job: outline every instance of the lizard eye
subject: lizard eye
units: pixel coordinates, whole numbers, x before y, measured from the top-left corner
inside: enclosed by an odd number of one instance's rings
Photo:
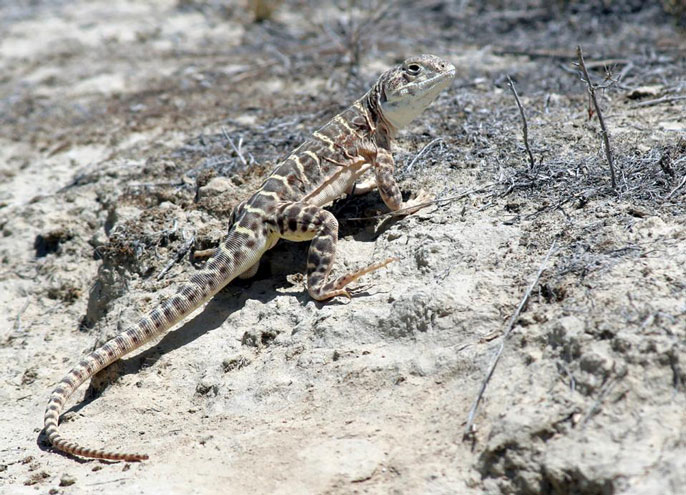
[[[419,74],[421,70],[421,66],[417,65],[419,64],[409,64],[406,69],[406,73],[407,72],[411,75],[417,75]]]

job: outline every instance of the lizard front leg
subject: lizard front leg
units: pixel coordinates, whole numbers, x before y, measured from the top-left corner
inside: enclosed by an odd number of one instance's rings
[[[426,193],[420,191],[415,198],[406,202],[402,202],[402,196],[399,188],[394,178],[395,164],[391,152],[384,148],[379,148],[377,151],[372,163],[378,189],[382,199],[391,211],[396,211],[400,209],[407,210],[406,214],[412,214],[422,208],[421,204],[431,199],[431,196]]]
[[[350,195],[362,195],[372,191],[377,188],[376,177],[369,177],[359,182],[355,182],[346,193]]]
[[[344,287],[365,274],[380,268],[395,260],[391,258],[330,280],[329,276],[334,262],[338,233],[338,221],[332,213],[319,207],[305,203],[296,202],[282,204],[277,210],[277,221],[280,237],[290,240],[299,241],[311,240],[307,261],[307,282],[309,295],[316,300],[326,300],[338,296],[351,297],[350,291]]]

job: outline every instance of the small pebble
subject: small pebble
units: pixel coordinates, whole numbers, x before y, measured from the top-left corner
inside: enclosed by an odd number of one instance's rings
[[[68,474],[64,474],[60,479],[59,486],[69,486],[73,485],[76,481],[76,479],[72,476]]]

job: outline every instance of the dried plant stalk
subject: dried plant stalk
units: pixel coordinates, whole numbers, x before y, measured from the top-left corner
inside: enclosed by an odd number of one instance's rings
[[[519,110],[523,123],[523,137],[526,150],[528,154],[530,164],[529,169],[533,170],[535,166],[534,158],[528,142],[528,126],[524,110],[513,82],[508,74],[507,76],[508,83],[513,94]]]
[[[588,88],[589,93],[600,124],[604,145],[607,160],[610,168],[612,188],[616,190],[616,177],[614,168],[612,152],[610,147],[609,136],[600,107],[595,94],[595,88],[591,81],[584,61],[581,47],[577,45],[577,55],[578,61]]]

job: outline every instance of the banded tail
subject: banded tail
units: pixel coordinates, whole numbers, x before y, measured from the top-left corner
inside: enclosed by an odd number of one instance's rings
[[[113,452],[102,449],[87,448],[67,440],[61,436],[58,427],[59,417],[67,401],[82,383],[110,364],[155,338],[165,333],[208,300],[238,275],[244,272],[257,262],[267,246],[267,239],[256,239],[259,233],[249,233],[241,227],[235,227],[203,269],[195,274],[172,296],[160,304],[126,330],[86,356],[60,381],[52,392],[44,416],[45,433],[53,447],[63,452],[77,456],[113,460],[136,461],[148,459],[148,455]],[[247,243],[261,246],[257,249],[245,249]]]

